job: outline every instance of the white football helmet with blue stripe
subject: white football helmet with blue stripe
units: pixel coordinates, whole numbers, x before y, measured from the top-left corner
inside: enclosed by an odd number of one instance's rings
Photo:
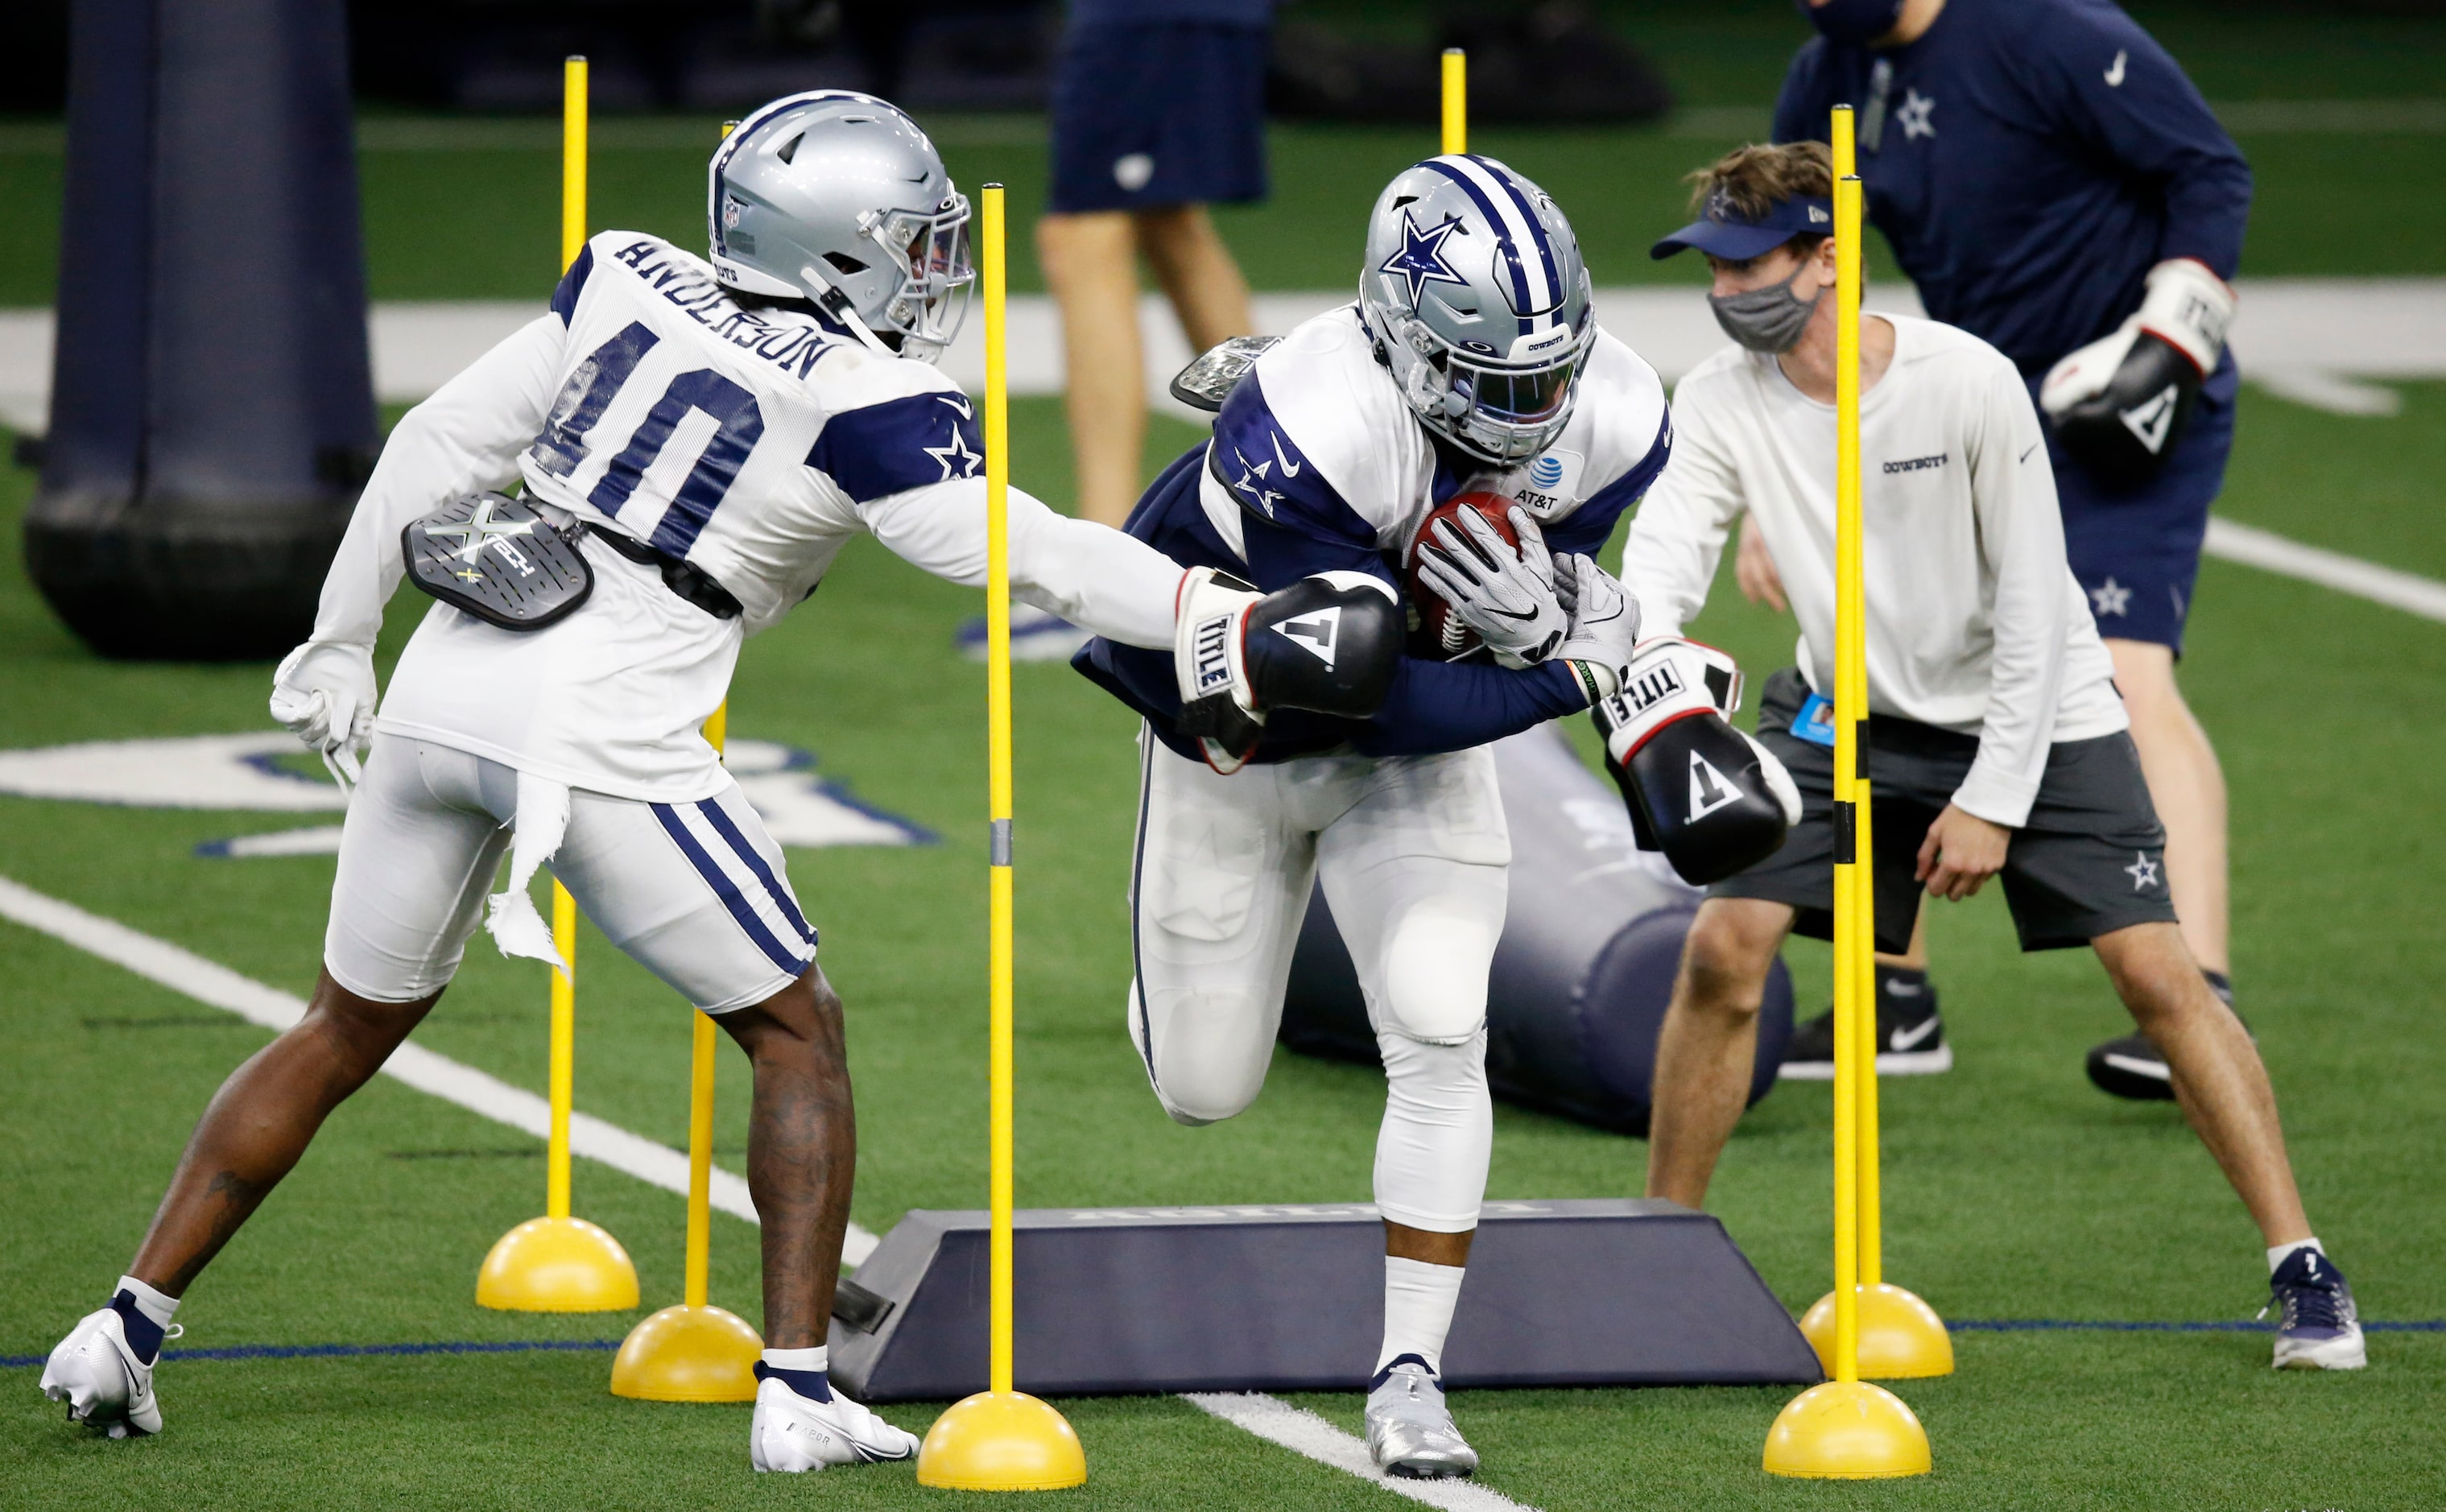
[[[1363,314],[1409,406],[1429,428],[1481,460],[1503,465],[1536,456],[1562,431],[1571,413],[1579,369],[1596,332],[1590,280],[1570,223],[1544,190],[1497,161],[1475,155],[1445,155],[1415,164],[1387,185],[1371,214],[1360,290]]]
[[[868,343],[926,362],[934,360],[958,332],[973,278],[966,229],[970,212],[928,137],[903,111],[873,96],[843,90],[818,90],[775,100],[739,123],[713,156],[707,172],[710,262],[722,283],[753,294],[810,300]]]

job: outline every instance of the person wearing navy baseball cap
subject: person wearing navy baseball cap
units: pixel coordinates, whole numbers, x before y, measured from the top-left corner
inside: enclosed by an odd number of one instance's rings
[[[1861,314],[1857,344],[1867,679],[1874,931],[1881,950],[1901,951],[1929,899],[1960,900],[1999,880],[2023,951],[2090,948],[2147,1044],[2162,1048],[2187,1120],[2221,1165],[2263,1237],[2277,1325],[2271,1360],[2279,1368],[2359,1370],[2367,1354],[2350,1288],[2315,1236],[2290,1168],[2273,1092],[2252,1038],[2202,974],[2169,887],[2168,843],[2107,645],[2071,564],[2041,407],[2012,355],[1968,331],[1931,319],[1877,312]],[[1675,444],[1624,545],[1622,582],[1642,608],[1644,637],[1676,637],[1703,610],[1733,524],[1741,520],[1777,567],[1799,629],[1796,664],[1764,679],[1755,737],[1788,775],[1799,813],[1777,850],[1710,885],[1690,922],[1654,1055],[1646,1196],[1700,1208],[1746,1100],[1763,987],[1786,936],[1831,936],[1835,856],[1849,841],[1834,801],[1834,660],[1837,335],[1831,217],[1816,218],[1834,188],[1827,146],[1798,142],[1735,149],[1697,176],[1702,218],[1656,245],[1661,255],[1694,247],[1705,255],[1714,314],[1735,341],[1688,371],[1671,395]],[[1949,1062],[1933,1011],[1910,1013],[1881,990],[1876,1016],[1878,1071],[1940,1069]]]

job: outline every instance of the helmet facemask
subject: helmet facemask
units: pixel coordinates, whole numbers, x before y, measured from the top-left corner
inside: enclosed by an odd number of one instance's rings
[[[860,234],[875,244],[885,266],[905,271],[898,290],[885,303],[879,314],[892,332],[898,333],[900,355],[932,363],[949,347],[962,326],[975,276],[967,236],[971,205],[956,191],[931,214],[905,211],[871,212],[860,218]]]
[[[1575,404],[1578,375],[1595,333],[1595,322],[1584,313],[1580,328],[1521,337],[1514,346],[1520,352],[1540,345],[1552,349],[1526,362],[1497,358],[1449,340],[1419,319],[1404,320],[1396,337],[1420,360],[1400,365],[1404,400],[1427,426],[1478,459],[1502,465],[1540,455],[1567,425]]]

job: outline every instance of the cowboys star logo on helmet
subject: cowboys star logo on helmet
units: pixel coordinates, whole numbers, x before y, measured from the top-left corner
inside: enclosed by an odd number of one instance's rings
[[[1379,268],[1380,273],[1400,276],[1407,282],[1409,304],[1418,305],[1424,285],[1431,280],[1467,288],[1469,282],[1444,261],[1440,249],[1443,242],[1464,227],[1458,217],[1449,217],[1430,229],[1421,229],[1413,216],[1405,209],[1402,214],[1402,244]]]

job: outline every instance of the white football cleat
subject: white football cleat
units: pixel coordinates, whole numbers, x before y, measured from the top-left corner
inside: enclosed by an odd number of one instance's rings
[[[807,1472],[834,1465],[892,1462],[913,1458],[920,1441],[834,1389],[828,1402],[801,1396],[782,1380],[769,1375],[760,1384],[751,1428],[751,1464],[757,1472]]]
[[[152,1383],[153,1366],[142,1361],[127,1343],[122,1316],[106,1306],[82,1319],[50,1354],[39,1383],[47,1397],[67,1403],[69,1419],[105,1432],[113,1439],[151,1435],[161,1430],[162,1417]],[[165,1332],[164,1341],[179,1336],[184,1329],[174,1323]]]
[[[1368,1395],[1364,1415],[1367,1443],[1374,1462],[1391,1476],[1412,1479],[1436,1479],[1472,1475],[1478,1467],[1478,1456],[1461,1436],[1447,1408],[1439,1380],[1415,1355],[1405,1355],[1383,1372]]]

